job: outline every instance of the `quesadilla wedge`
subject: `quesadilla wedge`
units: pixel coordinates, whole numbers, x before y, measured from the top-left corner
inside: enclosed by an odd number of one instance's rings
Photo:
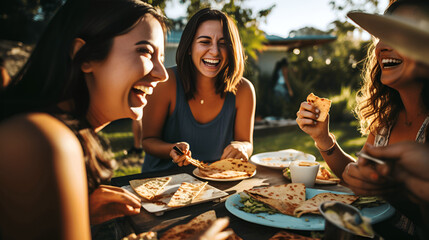
[[[184,206],[190,204],[195,197],[204,189],[208,182],[204,182],[194,183],[183,182],[181,185],[174,194],[167,205],[169,207],[179,207]]]
[[[159,195],[167,184],[171,181],[171,177],[157,177],[159,178],[154,178],[138,179],[129,181],[130,185],[135,192],[142,197],[148,200],[152,200],[155,196]]]
[[[226,179],[242,177],[249,177],[254,174],[256,170],[256,166],[247,161],[239,159],[234,159],[225,159],[217,161],[208,166],[203,169],[200,168],[199,171],[202,175],[207,177],[221,179]]]
[[[352,203],[360,197],[353,195],[338,194],[327,192],[323,193],[321,193],[306,201],[296,208],[293,213],[296,217],[301,217],[301,215],[308,213],[316,214],[320,214],[319,209],[319,205],[327,201],[337,201],[341,202],[345,204],[350,204]]]
[[[329,112],[331,105],[331,100],[330,100],[326,98],[321,98],[317,96],[312,93],[310,93],[307,97],[307,102],[311,103],[318,108],[320,112],[317,121],[324,122]]]
[[[305,185],[301,183],[290,183],[292,184],[287,184],[265,187],[246,190],[244,192],[256,200],[264,203],[284,214],[292,216],[294,215],[294,211],[301,203],[305,201]]]

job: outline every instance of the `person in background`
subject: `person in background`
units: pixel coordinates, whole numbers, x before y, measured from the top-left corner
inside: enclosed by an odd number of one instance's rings
[[[179,156],[177,152],[173,150],[174,145],[178,147],[189,156],[192,148],[192,156],[205,162],[211,162],[227,158],[239,158],[248,160],[253,150],[253,132],[255,108],[255,92],[251,82],[242,77],[244,69],[244,55],[237,28],[232,19],[223,12],[206,8],[199,11],[191,17],[183,32],[177,51],[176,58],[177,67],[168,69],[169,79],[166,83],[162,83],[150,98],[143,119],[143,148],[146,154],[142,168],[142,172],[161,171],[188,164],[185,156]]]
[[[376,39],[375,45],[368,58],[365,77],[363,86],[358,95],[358,105],[356,111],[360,119],[362,132],[368,135],[367,142],[362,151],[367,151],[368,146],[387,146],[404,141],[414,141],[418,143],[426,142],[429,107],[428,91],[429,69],[428,65],[404,55],[385,43],[383,39]],[[342,151],[336,142],[334,136],[329,133],[328,120],[324,122],[315,122],[319,111],[313,106],[304,102],[297,114],[297,121],[300,127],[313,138],[323,157],[337,176],[341,176],[344,181],[357,195],[383,195],[395,206],[402,206],[394,217],[375,229],[386,239],[399,238],[403,239],[418,238],[426,239],[422,235],[421,222],[416,205],[404,204],[409,202],[408,196],[397,189],[403,189],[403,185],[385,178],[381,178],[374,171],[373,165],[359,157],[358,163],[350,156]],[[414,0],[398,0],[390,5],[384,14],[417,22],[422,18],[427,18],[429,10],[428,3],[424,1]],[[386,29],[383,24],[378,23],[378,29]],[[376,25],[375,21],[368,25]],[[394,30],[399,34],[407,34]]]
[[[121,188],[103,185],[108,183],[115,165],[112,156],[97,133],[110,122],[122,118],[140,119],[146,99],[156,85],[167,79],[167,73],[163,65],[164,43],[164,18],[153,7],[138,0],[72,0],[65,3],[51,20],[29,59],[5,91],[0,93],[0,186],[2,194],[0,200],[0,237],[7,239],[91,239],[90,225],[96,225],[117,217],[139,213],[142,204],[139,198]]]
[[[9,83],[11,79],[11,78],[5,66],[5,61],[4,59],[0,57],[0,91],[6,88]]]
[[[275,95],[279,96],[283,98],[282,100],[289,103],[294,94],[289,80],[288,73],[288,68],[289,64],[287,58],[283,58],[277,62],[274,69],[272,81],[272,88],[274,89]]]

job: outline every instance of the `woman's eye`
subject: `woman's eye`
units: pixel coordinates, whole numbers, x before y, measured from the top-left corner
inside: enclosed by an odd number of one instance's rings
[[[204,44],[210,44],[210,41],[202,41],[199,43]]]
[[[137,52],[150,58],[151,58],[153,53],[150,49],[144,48],[139,48],[138,47]]]

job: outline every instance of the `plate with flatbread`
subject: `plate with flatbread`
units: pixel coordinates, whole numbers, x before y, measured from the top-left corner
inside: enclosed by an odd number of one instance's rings
[[[132,180],[131,179],[130,184],[122,187],[140,197],[142,201],[142,207],[147,211],[159,215],[163,214],[166,211],[214,200],[228,195],[227,193],[209,185],[206,181],[202,181],[186,173],[167,176]]]
[[[298,160],[315,161],[316,157],[315,156],[298,150],[292,149],[284,149],[284,150],[269,152],[259,153],[251,156],[250,161],[258,165],[271,168],[278,169],[283,169],[289,166],[292,161]]]
[[[246,179],[252,177],[256,174],[256,166],[253,164],[247,161],[239,159],[234,159],[225,159],[214,162],[208,166],[203,169],[199,168],[194,169],[193,173],[196,177],[207,180],[214,181],[234,181]]]
[[[322,190],[310,188],[305,188],[305,201],[296,198],[303,187],[298,187],[292,188],[300,191],[290,191],[292,187],[280,187],[279,189],[283,195],[279,194],[279,198],[281,204],[276,205],[272,203],[273,198],[267,202],[284,212],[269,214],[265,212],[255,213],[251,213],[241,210],[244,206],[241,200],[240,194],[236,194],[232,195],[226,200],[225,205],[228,211],[237,217],[253,223],[277,228],[299,230],[319,231],[324,230],[325,221],[322,215],[312,213],[318,206],[319,202],[331,200],[331,198],[348,200],[350,193]],[[361,208],[361,214],[371,219],[371,223],[377,223],[391,217],[395,211],[391,205],[385,203],[375,207]],[[264,192],[265,188],[261,188],[259,192],[254,189],[253,193],[258,195],[262,198],[269,196],[276,196],[276,193]],[[298,194],[295,198],[292,194]],[[298,213],[301,217],[297,217]],[[269,190],[271,188],[265,187]],[[286,200],[293,199],[293,201]]]

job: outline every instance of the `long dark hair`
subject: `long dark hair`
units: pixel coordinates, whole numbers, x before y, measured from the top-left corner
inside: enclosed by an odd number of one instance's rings
[[[146,14],[152,14],[161,24],[165,30],[164,18],[156,9],[140,0],[68,0],[57,12],[47,27],[27,62],[4,92],[0,93],[0,121],[15,114],[39,111],[53,113],[57,116],[64,116],[64,115],[51,110],[56,108],[57,104],[64,101],[71,101],[75,106],[61,119],[67,124],[78,128],[76,132],[84,150],[90,191],[111,176],[112,162],[110,156],[106,156],[99,138],[89,125],[86,119],[89,103],[89,93],[81,67],[82,63],[90,61],[100,61],[106,58],[112,46],[114,37],[127,33],[136,26],[140,19]],[[83,39],[85,43],[72,58],[72,49],[73,41],[77,38]]]
[[[378,63],[375,52],[375,46],[372,42],[368,50],[368,56],[365,62],[365,66],[363,74],[363,83],[361,88],[358,92],[357,99],[357,105],[355,112],[359,118],[362,134],[367,134],[371,132],[375,134],[382,134],[382,129],[392,125],[395,122],[398,115],[404,108],[400,95],[398,91],[381,83],[381,67]],[[384,13],[387,15],[391,14],[400,6],[407,5],[418,6],[420,10],[429,15],[429,2],[422,0],[398,0],[391,3]],[[423,83],[423,87],[420,95],[426,110],[429,110],[429,76],[417,79],[415,80]]]
[[[176,63],[178,68],[178,72],[184,87],[185,94],[187,99],[193,98],[196,91],[196,70],[191,58],[190,52],[195,35],[198,28],[203,22],[210,20],[218,20],[221,22],[223,29],[223,33],[227,46],[228,63],[221,71],[218,75],[215,83],[216,93],[223,95],[227,92],[235,93],[237,84],[241,81],[244,70],[244,53],[239,35],[238,30],[234,22],[231,18],[221,11],[208,8],[205,8],[200,10],[191,17],[184,30],[176,53]]]

